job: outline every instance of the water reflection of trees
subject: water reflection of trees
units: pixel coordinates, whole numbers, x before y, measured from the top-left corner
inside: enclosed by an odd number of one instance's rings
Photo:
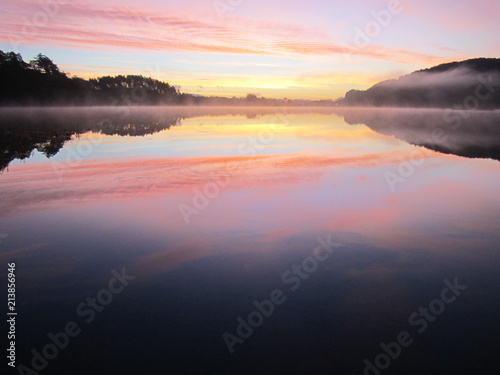
[[[80,134],[94,132],[112,136],[142,136],[159,132],[180,124],[181,119],[200,116],[245,115],[249,120],[262,115],[276,115],[276,109],[269,108],[179,107],[167,109],[151,107],[134,108],[122,107],[102,107],[76,108],[30,108],[4,109],[0,111],[0,171],[4,170],[15,159],[23,160],[32,156],[35,150],[50,158],[57,154],[67,142]],[[470,111],[466,112],[435,110],[340,108],[324,110],[317,109],[313,111],[304,109],[292,108],[289,113],[308,113],[323,112],[343,116],[348,124],[364,124],[378,133],[393,136],[406,142],[440,152],[473,158],[488,158],[500,160],[500,111]]]
[[[4,171],[14,159],[24,160],[32,156],[35,150],[50,158],[54,156],[63,148],[64,144],[80,134],[94,132],[112,136],[143,136],[156,133],[170,128],[179,124],[180,117],[174,116],[167,116],[156,113],[127,113],[114,110],[98,110],[93,112],[67,109],[62,109],[58,112],[39,109],[14,109],[0,112],[0,171]]]
[[[339,108],[334,111],[344,118],[348,124],[363,124],[379,133],[392,136],[409,143],[443,153],[473,158],[487,158],[500,160],[500,111],[466,111],[407,109],[367,109]]]
[[[66,141],[70,140],[74,132],[63,133],[59,133],[42,130],[30,131],[24,129],[20,130],[15,129],[7,132],[1,131],[0,142],[0,171],[2,171],[15,159],[22,160],[28,158],[32,155],[35,149],[49,158],[57,154]]]

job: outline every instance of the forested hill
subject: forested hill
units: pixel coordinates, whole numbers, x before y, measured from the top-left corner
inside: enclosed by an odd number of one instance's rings
[[[70,77],[59,69],[57,65],[47,56],[40,54],[30,61],[26,63],[20,54],[0,51],[0,106],[87,106],[92,105],[109,106],[172,105],[260,106],[330,106],[335,103],[331,100],[298,100],[266,98],[250,93],[243,97],[210,97],[181,93],[179,88],[168,83],[147,77],[135,75],[120,76],[109,76],[86,80],[78,77]]]
[[[384,81],[373,86],[366,91],[354,90],[347,92],[345,98],[340,104],[348,106],[405,107],[447,108],[464,109],[487,109],[500,108],[500,59],[494,58],[481,58],[444,64],[428,69],[421,70],[393,80]]]
[[[71,78],[64,73],[46,56],[40,54],[28,63],[23,60],[20,54],[0,51],[0,82],[2,90],[0,90],[0,105],[103,105],[178,104],[187,99],[186,95],[181,94],[176,88],[166,83],[146,77],[134,75],[110,77],[104,77],[87,80],[75,77]]]

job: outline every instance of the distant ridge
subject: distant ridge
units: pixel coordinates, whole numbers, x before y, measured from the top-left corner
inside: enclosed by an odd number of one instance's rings
[[[352,106],[398,107],[451,108],[460,109],[500,109],[500,58],[478,58],[457,62],[446,63],[430,68],[420,70],[396,79],[381,82],[364,91],[354,90],[347,92],[344,100],[340,101],[339,105]]]
[[[439,72],[443,72],[455,69],[462,67],[466,67],[478,72],[499,71],[500,69],[500,58],[475,58],[477,59],[472,59],[441,64],[437,66],[431,68],[423,69],[416,72],[429,72],[434,73]]]

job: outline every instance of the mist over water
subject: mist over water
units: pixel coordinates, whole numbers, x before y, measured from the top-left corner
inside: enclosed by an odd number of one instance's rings
[[[101,107],[91,108],[0,109],[0,129],[3,172],[0,176],[0,229],[9,236],[0,245],[0,261],[18,263],[19,337],[17,344],[18,363],[31,367],[33,349],[40,351],[49,342],[48,333],[62,331],[68,321],[76,322],[82,331],[41,373],[53,374],[120,373],[231,374],[366,374],[367,361],[374,365],[385,344],[397,342],[399,333],[406,332],[412,340],[381,374],[495,373],[498,341],[491,333],[499,328],[498,226],[500,219],[500,155],[499,112],[392,109],[181,107]],[[113,270],[124,268],[134,279],[105,306],[77,308],[109,285]],[[279,289],[282,303],[275,303],[272,311],[243,338],[239,326]],[[435,310],[444,287],[455,279],[468,287],[441,311]],[[432,305],[431,318],[410,319],[413,313]],[[224,332],[240,339],[232,346],[225,341]]]
[[[76,107],[44,108],[5,108],[0,111],[0,127],[2,153],[1,168],[5,169],[12,160],[28,158],[35,150],[50,158],[59,153],[65,144],[85,133],[91,132],[109,136],[146,136],[167,130],[174,126],[181,126],[184,119],[220,116],[243,116],[248,119],[253,119],[267,115],[273,115],[273,121],[281,121],[288,114],[292,116],[296,114],[317,114],[332,115],[332,122],[338,116],[343,117],[346,123],[352,125],[363,124],[378,133],[393,136],[408,143],[445,153],[474,158],[490,158],[500,160],[500,111],[472,111],[456,110],[367,108],[361,109],[345,107],[328,108],[218,107],[184,107]]]

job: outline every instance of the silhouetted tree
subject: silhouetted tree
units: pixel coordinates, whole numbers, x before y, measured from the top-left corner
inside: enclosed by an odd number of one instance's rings
[[[35,70],[39,71],[45,74],[52,76],[56,76],[60,77],[62,74],[56,64],[54,64],[52,60],[46,56],[40,53],[36,58],[30,61],[30,67]]]
[[[256,102],[258,98],[257,95],[253,94],[247,94],[246,99],[247,101],[251,103]]]

